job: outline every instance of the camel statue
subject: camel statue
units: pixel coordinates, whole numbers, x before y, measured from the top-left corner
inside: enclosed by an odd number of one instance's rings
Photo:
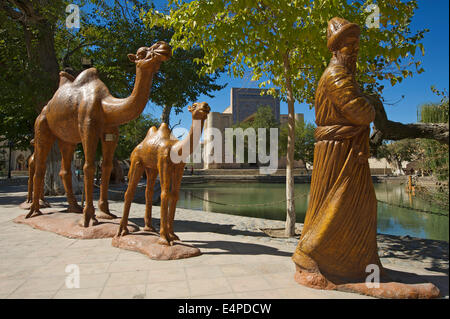
[[[159,128],[151,127],[143,141],[134,149],[130,157],[131,163],[128,178],[128,187],[125,195],[123,215],[120,223],[120,227],[117,236],[123,236],[129,233],[127,228],[130,206],[135,193],[136,187],[145,169],[147,178],[146,193],[145,230],[150,231],[155,231],[151,223],[152,201],[155,182],[158,175],[160,176],[161,192],[161,204],[160,235],[159,243],[165,245],[172,245],[174,240],[180,240],[173,230],[173,224],[176,206],[179,196],[180,186],[185,165],[184,161],[194,150],[198,145],[205,121],[210,110],[209,105],[205,102],[193,104],[187,108],[192,114],[192,124],[188,136],[181,141],[177,140],[171,133],[167,124],[163,123]],[[175,163],[174,158],[178,160]]]
[[[37,118],[35,124],[35,170],[33,186],[33,194],[41,194],[43,187],[46,165],[46,157],[56,139],[62,156],[62,161],[60,175],[63,181],[69,205],[69,211],[84,213],[79,225],[86,227],[98,224],[93,204],[93,189],[95,165],[95,154],[99,139],[102,145],[102,177],[98,207],[101,212],[97,217],[111,219],[117,217],[110,213],[107,200],[107,192],[112,166],[113,155],[118,141],[118,126],[137,118],[141,114],[147,103],[153,78],[162,63],[171,57],[171,47],[161,40],[150,47],[142,47],[138,49],[136,54],[127,54],[130,61],[136,63],[136,75],[134,87],[130,96],[126,98],[116,98],[111,95],[105,84],[101,81],[95,68],[90,68],[80,73],[75,79],[66,72],[61,72],[59,88]],[[78,204],[72,192],[71,175],[71,161],[76,145],[81,142],[85,154],[84,174],[84,183],[86,202],[84,210]],[[42,214],[39,210],[39,196],[33,196],[33,203],[26,218]]]

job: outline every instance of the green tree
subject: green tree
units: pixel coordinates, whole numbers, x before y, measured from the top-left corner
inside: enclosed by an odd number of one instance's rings
[[[280,88],[281,99],[287,101],[289,117],[289,130],[287,146],[287,167],[286,171],[287,207],[286,234],[290,236],[294,235],[295,221],[294,188],[293,168],[295,128],[294,115],[294,101],[313,103],[315,87],[331,55],[326,48],[326,35],[327,21],[336,16],[341,16],[362,26],[362,42],[360,56],[358,63],[358,80],[365,85],[365,89],[373,93],[381,94],[383,87],[378,81],[388,79],[394,85],[415,72],[421,72],[420,61],[414,61],[416,48],[424,49],[421,40],[426,30],[411,32],[409,25],[417,5],[417,1],[382,1],[377,3],[381,13],[380,22],[382,29],[370,28],[365,26],[370,13],[364,10],[373,1],[321,0],[312,1],[308,0],[282,1],[274,0],[256,0],[234,1],[228,0],[188,1],[169,1],[170,15],[165,15],[152,10],[145,17],[149,25],[166,27],[175,31],[171,44],[176,48],[188,49],[197,45],[205,51],[205,56],[197,61],[204,64],[202,74],[212,73],[216,70],[225,67],[231,75],[241,78],[248,67],[253,74],[252,80],[260,82],[260,87],[268,88],[267,93],[276,95],[276,87]]]
[[[311,123],[305,123],[302,121],[296,121],[295,128],[295,137],[296,135],[295,143],[294,160],[302,160],[306,169],[306,164],[311,164],[312,166],[313,161],[314,151],[314,147],[315,141],[314,134],[316,126]],[[286,155],[287,151],[287,144],[288,128],[286,124],[282,125],[280,129],[279,142],[280,155]]]
[[[395,174],[400,175],[404,175],[402,168],[402,162],[407,161],[412,161],[418,159],[420,155],[418,141],[413,139],[405,139],[389,143],[384,143],[378,148],[377,158],[386,158],[387,161],[395,166]]]
[[[134,52],[140,47],[150,45],[159,40],[170,42],[174,31],[156,26],[152,27],[146,26],[139,16],[139,12],[151,10],[154,6],[143,1],[133,1],[134,7],[130,9],[128,2],[124,4],[115,0],[113,5],[108,5],[105,1],[91,0],[97,6],[95,11],[88,13],[88,21],[94,21],[98,17],[102,18],[97,22],[81,29],[80,34],[83,43],[92,43],[96,46],[89,46],[83,54],[94,61],[94,65],[99,71],[107,76],[105,82],[112,92],[126,96],[132,90],[135,73],[134,66],[128,62],[127,53]],[[221,72],[217,70],[211,74],[198,75],[202,65],[192,61],[203,58],[203,50],[199,48],[191,48],[186,50],[180,49],[174,50],[172,58],[161,66],[160,70],[154,77],[149,100],[162,108],[161,121],[170,124],[170,115],[173,108],[176,114],[183,112],[184,107],[189,103],[195,102],[200,95],[214,97],[210,92],[221,90],[227,85],[215,84]]]
[[[7,0],[0,2],[0,74],[0,115],[0,135],[14,142],[14,148],[24,149],[28,147],[33,134],[33,127],[36,116],[51,97],[58,84],[59,65],[55,48],[55,35],[62,26],[61,19],[65,19],[66,15],[65,10],[68,1],[32,1],[28,0],[18,1]],[[58,176],[60,165],[60,155],[55,143],[49,154],[47,162],[47,172],[45,180],[47,194],[57,194],[63,192],[62,182]],[[76,180],[74,180],[74,191],[77,187]]]
[[[115,157],[120,160],[128,159],[130,155],[133,150],[138,144],[142,142],[146,135],[148,130],[153,126],[159,127],[160,122],[154,118],[150,115],[146,114],[141,114],[138,118],[120,127],[120,142],[117,147],[115,154]]]
[[[434,176],[440,181],[448,181],[449,175],[449,149],[448,145],[443,145],[433,140],[420,139],[420,146],[423,151],[423,157],[420,163],[421,168],[426,171],[431,171]],[[441,101],[438,103],[428,103],[420,105],[418,109],[418,121],[424,123],[448,123],[449,119],[449,97],[447,91],[439,91],[432,87],[432,90],[439,96],[441,96]]]
[[[0,130],[0,138],[9,140],[14,142],[14,148],[23,149],[29,148],[29,142],[32,137],[32,129],[36,115],[46,103],[57,86],[59,69],[54,47],[54,39],[55,27],[59,18],[65,16],[64,9],[67,1],[43,5],[44,1],[37,1],[33,3],[29,1],[21,1],[16,4],[12,1],[1,1],[0,6]]]

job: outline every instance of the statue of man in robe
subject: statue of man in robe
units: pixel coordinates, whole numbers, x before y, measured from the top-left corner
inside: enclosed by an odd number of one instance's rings
[[[312,272],[316,281],[307,285],[323,288],[346,279],[362,279],[367,276],[366,266],[370,264],[381,266],[377,252],[376,231],[377,203],[368,163],[370,123],[374,120],[375,112],[370,102],[361,92],[355,78],[360,29],[358,25],[341,18],[334,18],[329,21],[327,32],[327,45],[333,55],[329,64],[319,81],[315,97],[316,122],[314,160],[309,204],[301,237],[293,257],[297,270],[296,279],[301,282]]]
[[[431,284],[405,289],[405,285],[398,283],[383,286],[376,291],[368,289],[365,284],[365,280],[373,269],[377,269],[381,277],[387,278],[379,258],[377,248],[377,201],[368,163],[370,123],[374,120],[375,112],[370,100],[361,92],[355,77],[357,57],[359,46],[360,27],[344,19],[336,17],[329,21],[327,31],[327,47],[333,54],[330,62],[319,81],[315,97],[316,124],[314,157],[309,204],[304,223],[304,227],[295,252],[292,257],[296,267],[295,280],[300,284],[319,289],[338,289],[344,285],[351,290],[377,296],[392,296],[392,287],[400,288],[406,293],[399,298],[422,295],[418,290],[425,289],[432,296],[439,294],[439,290]]]

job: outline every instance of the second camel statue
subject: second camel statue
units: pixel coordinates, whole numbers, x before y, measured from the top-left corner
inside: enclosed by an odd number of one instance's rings
[[[184,170],[185,164],[184,160],[191,154],[198,145],[205,121],[210,111],[210,107],[206,102],[192,104],[188,109],[192,114],[192,124],[188,136],[181,141],[177,140],[171,133],[166,123],[161,124],[160,128],[152,127],[150,128],[145,138],[133,151],[130,157],[131,162],[128,177],[128,186],[125,196],[123,214],[119,229],[118,236],[126,235],[128,232],[127,226],[130,207],[137,185],[145,170],[147,178],[146,195],[145,228],[143,230],[154,231],[151,220],[153,190],[157,176],[159,173],[161,186],[160,233],[159,243],[165,245],[172,245],[174,240],[180,240],[173,230],[173,224],[177,202],[179,197],[180,186]]]

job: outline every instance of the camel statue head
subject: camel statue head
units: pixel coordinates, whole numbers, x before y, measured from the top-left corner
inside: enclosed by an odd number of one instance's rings
[[[188,109],[192,114],[192,118],[195,120],[202,120],[202,121],[206,120],[208,113],[209,115],[210,110],[210,106],[205,102],[198,102],[200,103],[195,103],[192,105],[188,107]]]
[[[142,47],[138,49],[136,54],[127,54],[130,61],[135,63],[137,67],[144,69],[149,69],[156,66],[159,67],[162,62],[166,61],[171,58],[172,54],[172,49],[166,42],[162,41],[158,41],[150,47]]]

